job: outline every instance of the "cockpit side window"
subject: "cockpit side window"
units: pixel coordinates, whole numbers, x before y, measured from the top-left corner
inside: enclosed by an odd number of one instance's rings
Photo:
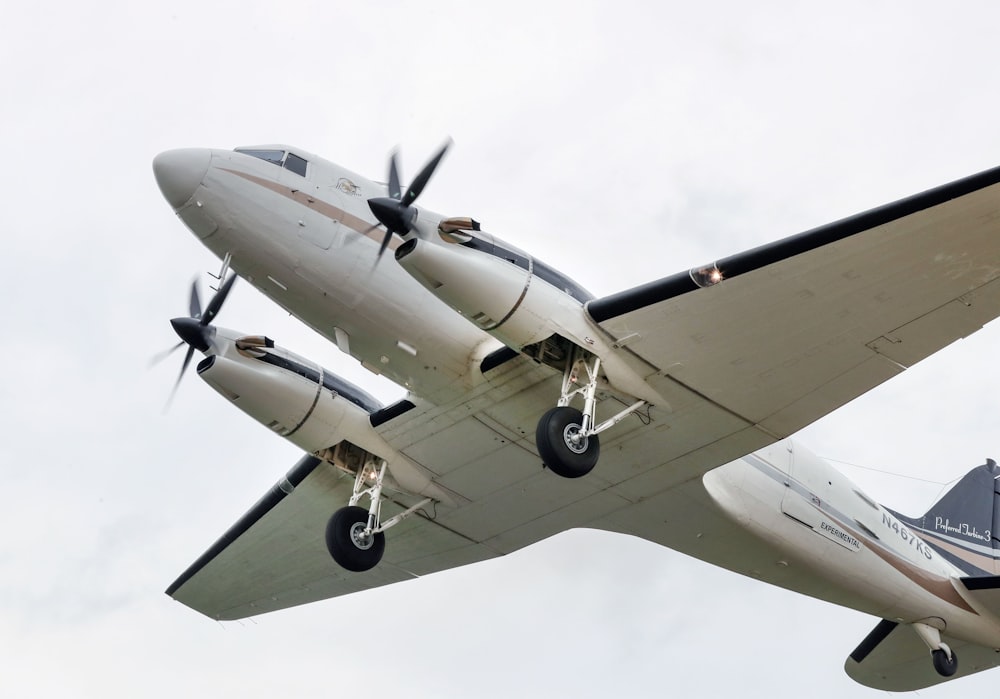
[[[274,149],[244,148],[236,148],[234,151],[257,158],[284,168],[305,178],[308,165],[308,161],[301,157],[287,151]]]
[[[304,159],[292,153],[288,153],[284,163],[285,168],[301,176],[305,177],[307,169],[307,161]]]

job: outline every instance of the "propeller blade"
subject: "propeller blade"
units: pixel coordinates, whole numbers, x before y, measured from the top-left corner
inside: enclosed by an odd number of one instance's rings
[[[179,383],[189,365],[194,353],[195,349],[193,346],[189,346],[188,350],[187,352],[177,379],[177,385]]]
[[[165,407],[165,411],[171,406],[178,389],[179,385],[192,358],[195,348],[190,345],[181,368]]]
[[[202,308],[198,289],[197,280],[195,279],[192,283],[192,287],[189,302],[190,317],[195,318],[200,318],[202,313]]]
[[[401,196],[400,179],[397,164],[397,154],[395,151],[391,154],[389,171],[388,190],[389,196],[393,199],[400,200]]]
[[[410,205],[418,198],[452,143],[450,138],[423,168],[404,193],[400,196],[400,179],[396,151],[391,154],[389,163],[388,196],[371,198],[367,202],[373,214],[381,225],[386,228],[375,262],[376,266],[389,246],[394,233],[404,237],[413,231],[413,225],[419,211]],[[377,226],[373,226],[363,233],[369,234]]]
[[[219,312],[237,277],[237,274],[232,274],[225,282],[210,302],[203,315],[200,320],[200,324],[204,326],[209,325]]]
[[[171,354],[186,343],[182,340],[182,341],[165,351],[159,353],[150,360],[149,367],[150,369],[160,363],[171,355]]]
[[[346,238],[344,244],[347,245],[351,244],[355,239],[357,237],[367,237],[368,235],[382,226],[381,222],[376,222],[376,223],[363,230],[358,232],[358,236],[353,236]]]
[[[411,205],[419,196],[430,179],[439,163],[445,154],[452,141],[449,139],[438,152],[424,167],[411,183],[400,201],[406,206]]]
[[[391,230],[387,230],[385,235],[381,243],[377,258],[377,260],[380,259],[388,247],[392,237],[393,233]]]

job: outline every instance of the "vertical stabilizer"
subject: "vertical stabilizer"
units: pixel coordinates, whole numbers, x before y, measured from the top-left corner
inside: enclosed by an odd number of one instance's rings
[[[922,539],[945,558],[971,576],[1000,575],[1000,487],[1000,466],[991,458],[986,463],[973,469],[948,491],[922,518],[906,517],[895,512],[893,514],[919,532]]]

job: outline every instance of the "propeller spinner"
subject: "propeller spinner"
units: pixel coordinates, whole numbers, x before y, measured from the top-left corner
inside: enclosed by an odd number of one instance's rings
[[[401,193],[399,174],[395,152],[390,159],[388,186],[389,197],[378,197],[369,199],[368,204],[373,214],[386,229],[377,257],[381,258],[388,246],[394,233],[404,237],[412,231],[417,214],[417,210],[413,205],[430,179],[451,143],[449,140],[424,167],[411,183],[405,192]]]

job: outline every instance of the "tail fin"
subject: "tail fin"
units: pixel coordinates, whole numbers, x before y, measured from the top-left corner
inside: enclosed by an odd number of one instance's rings
[[[1000,466],[991,458],[986,463],[973,469],[956,484],[921,518],[911,518],[892,512],[896,517],[920,533],[921,538],[947,560],[971,576],[1000,575],[1000,479]]]

